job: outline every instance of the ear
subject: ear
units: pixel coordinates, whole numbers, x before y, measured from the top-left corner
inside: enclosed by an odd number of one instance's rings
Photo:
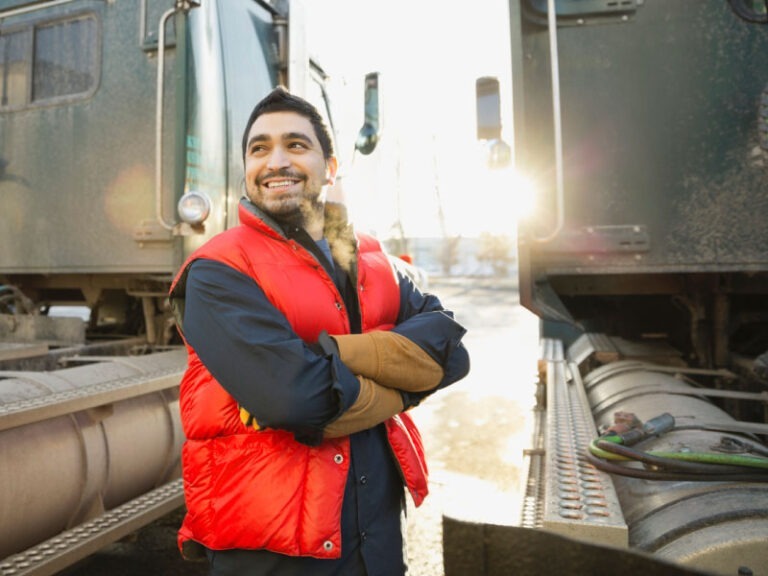
[[[336,176],[338,169],[338,159],[334,156],[332,156],[326,160],[326,184],[333,185],[335,181]]]

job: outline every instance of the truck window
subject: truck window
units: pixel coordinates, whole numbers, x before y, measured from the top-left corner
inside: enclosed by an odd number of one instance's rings
[[[87,97],[96,89],[99,73],[99,43],[97,20],[92,14],[62,21],[40,23],[6,33],[0,32],[0,109],[19,108],[50,103],[60,99],[64,102]]]
[[[97,36],[95,19],[91,17],[43,26],[38,26],[35,31],[33,71],[33,81],[32,100],[36,102],[43,100],[72,95],[89,93],[95,86],[97,76],[96,71]]]
[[[23,106],[26,100],[26,89],[28,82],[28,67],[25,61],[25,46],[28,36],[27,32],[16,32],[0,35],[0,108]]]

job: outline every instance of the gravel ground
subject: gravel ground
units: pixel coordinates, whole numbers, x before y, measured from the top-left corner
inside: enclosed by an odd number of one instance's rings
[[[442,517],[447,514],[457,518],[484,520],[505,524],[516,524],[522,490],[522,452],[530,437],[529,409],[533,404],[537,349],[536,318],[519,306],[515,284],[484,279],[455,278],[430,280],[429,290],[437,294],[468,330],[464,341],[470,353],[472,367],[469,376],[413,410],[412,414],[421,429],[430,467],[430,495],[419,509],[415,509],[409,501],[407,534],[410,576],[443,576]],[[176,530],[182,517],[180,511],[169,515],[129,538],[106,548],[66,573],[71,576],[133,576],[137,575],[200,576],[207,574],[206,564],[181,561],[175,546]]]
[[[519,305],[516,286],[510,282],[500,282],[487,279],[433,279],[430,287],[468,330],[464,342],[470,352],[471,368],[468,376],[415,409],[412,414],[422,433],[430,468],[430,495],[422,506],[410,513],[408,532],[411,576],[443,576],[442,535],[442,518],[444,514],[455,518],[509,524],[517,524],[524,486],[523,471],[523,450],[530,440],[538,348],[536,317]]]

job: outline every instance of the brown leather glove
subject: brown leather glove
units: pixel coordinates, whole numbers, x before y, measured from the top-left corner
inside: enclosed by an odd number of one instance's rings
[[[336,420],[324,428],[324,438],[334,438],[347,435],[370,428],[403,411],[404,407],[402,397],[399,391],[382,386],[367,378],[358,376],[360,384],[360,391],[357,399],[353,405]]]
[[[384,331],[375,331],[363,334],[332,335],[338,347],[340,360],[355,374],[375,380],[378,385],[410,392],[420,392],[430,390],[438,385],[443,377],[443,368],[423,350],[406,337],[394,332]]]
[[[322,434],[326,438],[334,438],[348,435],[363,430],[371,428],[397,414],[403,411],[404,407],[402,397],[399,391],[381,386],[369,379],[362,377],[358,377],[360,384],[360,391],[354,404],[336,420],[326,427]],[[239,407],[240,419],[244,425],[258,431],[263,429],[252,415],[245,408]]]

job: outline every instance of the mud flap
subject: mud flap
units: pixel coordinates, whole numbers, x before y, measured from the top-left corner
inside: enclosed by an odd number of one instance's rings
[[[445,576],[465,576],[469,574],[481,576],[561,576],[567,574],[598,576],[619,574],[628,576],[715,576],[711,573],[669,563],[651,555],[633,550],[608,547],[582,542],[546,531],[526,528],[469,522],[443,516],[443,549]]]

